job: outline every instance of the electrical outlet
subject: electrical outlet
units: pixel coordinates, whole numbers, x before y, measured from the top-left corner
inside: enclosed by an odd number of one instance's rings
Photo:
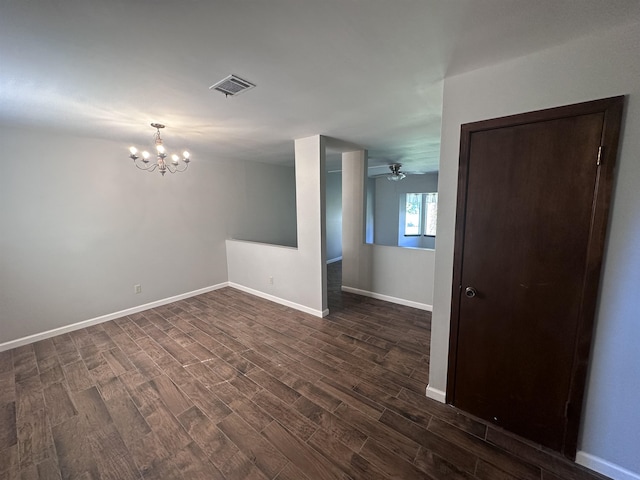
[[[134,285],[134,293],[136,294],[140,294],[142,290],[140,284],[136,284],[138,285]]]
[[[272,285],[274,284],[274,280],[273,276],[270,276],[269,279],[269,284]]]

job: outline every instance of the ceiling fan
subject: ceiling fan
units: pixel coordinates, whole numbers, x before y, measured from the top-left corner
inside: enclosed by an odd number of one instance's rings
[[[391,175],[387,176],[388,181],[399,181],[405,178],[406,174],[400,170],[402,166],[400,163],[395,163],[391,165],[390,164],[389,168],[391,171]]]
[[[406,177],[407,173],[401,171],[402,164],[398,163],[392,163],[394,164],[388,165],[388,167],[392,174],[382,174],[374,175],[370,178],[386,177],[389,181],[400,181]],[[377,168],[376,166],[372,168]]]

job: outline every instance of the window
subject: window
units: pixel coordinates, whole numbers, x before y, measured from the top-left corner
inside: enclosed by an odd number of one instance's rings
[[[424,194],[425,216],[425,220],[424,224],[425,226],[423,234],[427,236],[436,236],[437,212],[438,193],[428,193]]]
[[[437,216],[437,193],[406,193],[404,236],[417,236],[421,235],[430,236],[435,236],[436,232]]]
[[[423,209],[422,202],[422,194],[418,193],[406,193],[406,206],[405,227],[404,232],[405,236],[414,235],[420,235],[422,228],[422,213]]]

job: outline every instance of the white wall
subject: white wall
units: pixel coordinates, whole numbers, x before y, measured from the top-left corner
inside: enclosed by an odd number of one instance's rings
[[[233,226],[231,232],[232,238],[287,246],[296,246],[297,242],[296,233],[296,224],[295,169],[291,167],[278,166],[254,162],[241,162],[237,166],[241,171],[240,178],[241,184],[236,194],[231,196],[227,202],[219,207],[231,209]]]
[[[342,175],[340,171],[326,174],[326,222],[327,252],[327,261],[342,257]]]
[[[343,247],[342,286],[343,290],[427,310],[431,310],[433,300],[434,250],[429,250],[365,244],[366,180],[367,162],[366,151],[343,153]]]
[[[622,94],[629,94],[617,171],[599,303],[596,320],[597,324],[579,446],[579,461],[616,478],[640,478],[640,414],[640,352],[637,347],[640,336],[640,297],[637,293],[640,265],[640,250],[637,243],[640,233],[640,196],[637,192],[640,184],[640,72],[640,25],[636,24],[598,36],[589,37],[505,63],[445,79],[439,193],[438,244],[435,267],[436,279],[432,333],[429,395],[438,398],[446,388],[457,179],[460,125],[464,123]],[[639,476],[625,476],[625,469]]]
[[[435,248],[435,238],[419,236],[415,237],[405,237],[402,228],[404,219],[400,213],[401,202],[404,203],[404,194],[409,193],[426,193],[437,192],[438,173],[420,175],[410,175],[400,181],[388,181],[386,177],[378,177],[375,181],[374,239],[374,243],[378,245],[399,246],[426,248]]]
[[[175,175],[143,172],[136,169],[128,157],[128,145],[58,133],[3,127],[0,131],[0,144],[6,160],[0,174],[0,349],[9,348],[14,340],[227,282],[225,238],[243,228],[244,216],[238,216],[236,211],[247,211],[246,198],[262,198],[260,213],[272,221],[260,225],[269,239],[279,233],[268,228],[287,223],[280,215],[280,205],[269,201],[272,196],[270,183],[264,187],[254,181],[256,167],[262,176],[269,176],[269,167],[240,162],[216,161],[192,152],[193,161],[187,172]],[[142,284],[142,294],[134,294],[134,284]]]
[[[250,242],[227,240],[228,279],[233,285],[244,290],[319,316],[327,314],[326,267],[325,184],[325,138],[319,135],[295,140],[295,162],[298,248],[289,248]],[[269,282],[273,276],[273,285]]]

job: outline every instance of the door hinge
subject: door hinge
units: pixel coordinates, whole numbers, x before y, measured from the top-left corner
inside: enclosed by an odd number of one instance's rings
[[[598,147],[597,162],[597,166],[599,166],[601,165],[601,161],[602,155],[603,146],[602,145]]]

